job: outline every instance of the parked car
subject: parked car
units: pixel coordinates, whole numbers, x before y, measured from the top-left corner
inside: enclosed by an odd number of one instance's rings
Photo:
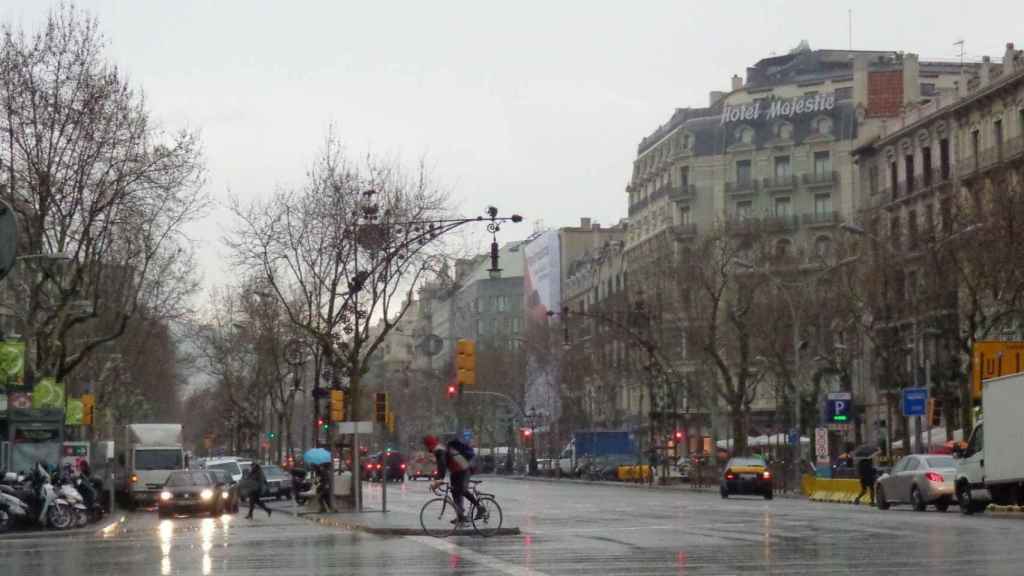
[[[238,484],[227,471],[217,469],[207,470],[207,472],[213,478],[218,490],[217,496],[221,499],[221,510],[225,512],[237,513],[239,510],[239,501]]]
[[[217,492],[217,484],[209,473],[203,471],[189,470],[171,472],[164,484],[158,498],[158,517],[163,518],[169,518],[176,514],[205,512],[215,516],[222,513],[222,499]]]
[[[720,482],[720,494],[723,499],[733,495],[743,494],[760,495],[770,501],[773,497],[772,475],[764,459],[753,457],[746,458],[733,458],[729,460],[722,474]]]
[[[234,482],[239,482],[247,471],[251,465],[251,461],[241,459],[233,457],[222,457],[220,458],[210,458],[203,461],[201,467],[205,470],[222,470],[228,472],[231,476]]]
[[[371,482],[379,480],[378,472],[381,467],[380,461],[381,453],[375,453],[367,456],[362,462],[363,474],[363,478]]]
[[[292,476],[279,466],[269,464],[262,467],[268,484],[268,496],[272,497],[278,500],[285,499],[290,499],[292,495]]]
[[[434,456],[425,452],[416,452],[411,460],[408,464],[406,468],[408,479],[413,480],[421,478],[429,479],[434,477],[436,473],[436,460]]]
[[[875,483],[875,497],[877,507],[882,510],[888,509],[891,505],[907,503],[912,505],[916,511],[925,511],[928,505],[933,505],[940,511],[946,511],[955,498],[956,464],[952,456],[946,455],[913,454],[904,457],[894,466],[890,472],[880,477]]]

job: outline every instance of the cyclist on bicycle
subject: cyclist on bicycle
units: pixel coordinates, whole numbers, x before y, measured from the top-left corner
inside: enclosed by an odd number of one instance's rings
[[[424,447],[436,457],[436,474],[431,484],[431,489],[436,490],[444,480],[446,474],[450,475],[451,492],[458,518],[455,522],[466,522],[463,504],[463,497],[469,499],[476,509],[476,519],[480,519],[485,512],[478,506],[476,498],[468,489],[471,472],[471,468],[475,453],[471,447],[458,439],[452,439],[442,446],[438,438],[430,435],[423,438]]]

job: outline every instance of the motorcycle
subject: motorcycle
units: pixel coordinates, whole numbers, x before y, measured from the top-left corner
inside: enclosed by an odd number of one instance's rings
[[[8,515],[13,515],[14,519],[62,530],[70,527],[74,520],[71,504],[58,494],[50,480],[50,475],[41,464],[36,464],[30,476],[6,474],[0,488]]]

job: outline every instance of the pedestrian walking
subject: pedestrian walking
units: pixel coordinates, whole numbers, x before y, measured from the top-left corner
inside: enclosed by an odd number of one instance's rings
[[[317,481],[317,488],[318,500],[320,507],[320,513],[331,512],[335,512],[331,496],[331,484],[330,463],[326,463],[316,467]]]
[[[246,519],[253,519],[253,513],[256,506],[262,508],[270,518],[272,511],[261,501],[261,496],[268,492],[268,484],[264,473],[259,464],[254,462],[251,467],[249,472],[243,482],[247,482],[247,486],[249,501],[249,510]]]
[[[859,460],[856,465],[859,478],[860,478],[861,490],[853,503],[859,504],[862,497],[870,491],[871,503],[875,504],[875,488],[874,486],[877,474],[877,471],[874,465],[874,457],[881,452],[877,451]]]

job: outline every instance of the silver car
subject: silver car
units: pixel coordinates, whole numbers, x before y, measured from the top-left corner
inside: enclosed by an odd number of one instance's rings
[[[955,502],[955,487],[956,466],[952,456],[941,455],[915,454],[906,456],[896,463],[890,472],[880,477],[875,484],[875,495],[878,508],[882,510],[888,509],[893,504],[910,503],[916,511],[925,511],[928,505],[934,505],[938,511],[946,511],[951,503]]]

